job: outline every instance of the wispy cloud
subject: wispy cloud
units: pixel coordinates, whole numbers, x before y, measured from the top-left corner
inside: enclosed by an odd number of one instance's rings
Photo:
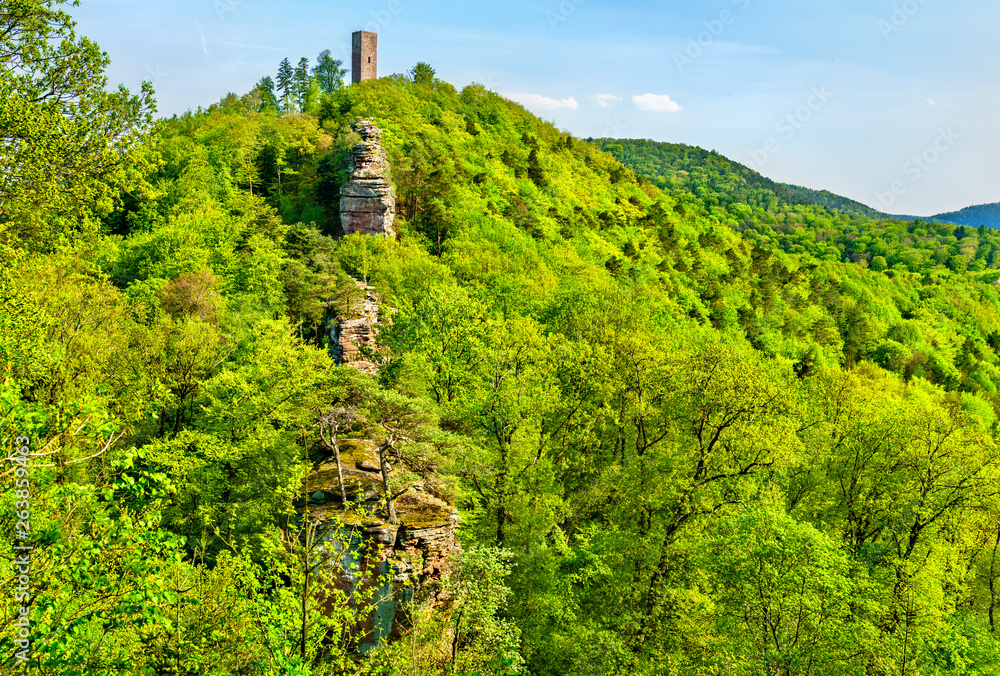
[[[660,95],[648,93],[646,94],[633,96],[632,100],[636,107],[644,111],[674,113],[684,110],[677,102],[673,100],[667,95]]]
[[[615,102],[622,100],[622,97],[612,95],[608,94],[602,94],[594,97],[599,106],[607,108],[614,106]]]
[[[210,60],[211,56],[207,48],[207,43],[203,28],[199,22],[195,20],[195,24],[200,34],[202,47],[205,54]]]
[[[579,108],[579,105],[575,98],[571,97],[559,100],[544,96],[539,94],[523,93],[502,93],[503,96],[519,103],[532,110],[543,110],[547,111],[564,110],[575,110]]]

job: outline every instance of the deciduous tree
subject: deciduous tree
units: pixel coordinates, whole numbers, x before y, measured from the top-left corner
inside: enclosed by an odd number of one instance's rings
[[[139,94],[131,94],[124,86],[109,91],[104,72],[110,60],[95,43],[76,34],[74,20],[61,8],[67,0],[12,0],[0,8],[0,238],[9,243],[19,243],[36,248],[49,248],[59,233],[84,227],[95,216],[104,216],[119,202],[122,191],[143,191],[145,175],[151,167],[146,150],[154,109],[152,85],[144,83]]]

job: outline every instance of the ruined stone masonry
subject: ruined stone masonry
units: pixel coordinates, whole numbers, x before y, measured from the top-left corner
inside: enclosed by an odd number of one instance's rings
[[[359,120],[351,127],[362,139],[349,154],[351,177],[341,190],[340,212],[342,227],[346,235],[355,233],[396,237],[393,228],[396,211],[395,191],[390,182],[390,165],[381,141],[382,130],[371,120]]]
[[[352,41],[352,84],[358,84],[363,81],[377,78],[377,33],[365,31],[353,32]]]

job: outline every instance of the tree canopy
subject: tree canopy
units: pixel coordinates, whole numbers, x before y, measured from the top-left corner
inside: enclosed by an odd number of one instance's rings
[[[121,145],[130,182],[151,187],[120,202],[92,236],[34,248],[30,233],[69,231],[62,203],[50,202],[17,237],[18,254],[0,284],[0,431],[6,444],[31,436],[35,589],[33,674],[330,674],[334,673],[876,675],[988,674],[1000,661],[997,627],[1000,526],[997,438],[1000,407],[1000,242],[988,230],[890,219],[778,193],[705,151],[580,140],[478,84],[456,90],[422,63],[411,72],[342,87],[324,52],[315,68],[283,60],[274,84],[265,76],[252,91],[160,122],[151,138],[155,167],[139,145]],[[380,479],[363,517],[392,525],[400,492],[421,484],[460,509],[463,552],[441,587],[451,601],[436,606],[414,585],[395,639],[361,654],[358,628],[373,613],[374,594],[323,596],[313,584],[320,570],[305,480],[346,443],[371,443]],[[371,118],[382,130],[398,202],[398,240],[341,234],[338,210],[358,118]],[[376,289],[383,304],[375,377],[334,363],[330,330],[358,303],[359,280]],[[350,506],[331,545],[339,572],[351,572]],[[0,481],[0,513],[16,523],[15,471]],[[50,5],[21,3],[51,25]],[[4,632],[12,638],[16,604],[8,601]],[[16,543],[13,525],[1,533],[6,546]]]
[[[83,228],[96,217],[106,216],[121,199],[122,191],[141,191],[143,174],[150,168],[148,157],[141,151],[151,127],[154,109],[152,88],[147,82],[135,96],[122,87],[108,92],[105,71],[109,59],[93,42],[76,34],[74,21],[62,8],[66,0],[11,0],[0,12],[0,233],[7,244],[25,243],[37,248],[48,248],[62,231]]]

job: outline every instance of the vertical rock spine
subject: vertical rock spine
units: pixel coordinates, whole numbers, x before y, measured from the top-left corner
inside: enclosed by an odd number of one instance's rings
[[[382,141],[382,131],[372,120],[358,120],[351,128],[362,138],[349,155],[351,177],[341,190],[340,212],[342,228],[346,234],[362,234],[395,236],[393,225],[396,213],[395,191],[390,181],[391,169]]]

